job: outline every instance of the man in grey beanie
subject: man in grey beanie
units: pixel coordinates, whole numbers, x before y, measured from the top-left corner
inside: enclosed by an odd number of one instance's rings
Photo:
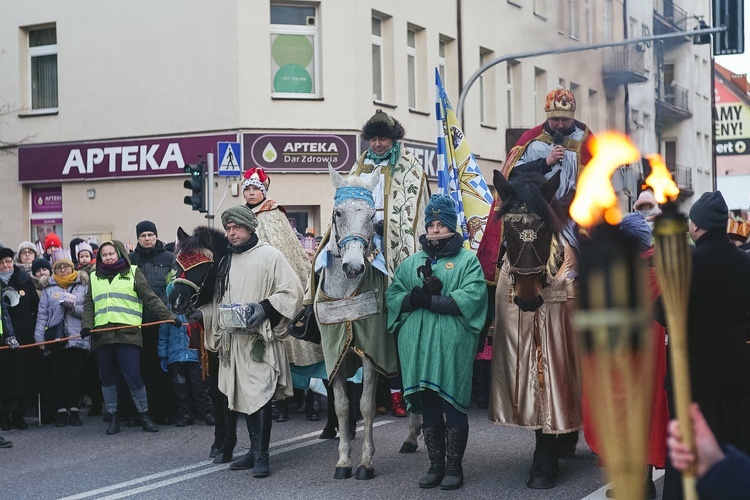
[[[732,445],[746,453],[750,451],[750,354],[746,342],[746,334],[750,312],[750,255],[737,248],[728,237],[726,231],[728,212],[727,204],[719,191],[704,193],[692,206],[689,213],[689,233],[695,244],[692,259],[692,269],[688,313],[688,351],[692,396],[694,401],[698,403],[718,441]],[[679,473],[667,462],[663,499],[682,498],[682,488]],[[671,393],[671,382],[667,381],[667,387]]]

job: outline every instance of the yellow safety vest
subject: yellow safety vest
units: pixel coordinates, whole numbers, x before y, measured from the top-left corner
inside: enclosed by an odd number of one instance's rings
[[[91,287],[95,313],[94,326],[98,327],[111,323],[127,325],[140,325],[142,321],[143,304],[135,290],[135,277],[137,266],[131,265],[129,274],[125,275],[119,273],[111,282],[106,278],[101,278],[94,272],[91,277]]]

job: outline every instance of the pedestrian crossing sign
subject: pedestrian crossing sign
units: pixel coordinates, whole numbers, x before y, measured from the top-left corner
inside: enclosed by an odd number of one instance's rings
[[[218,155],[219,161],[218,176],[237,177],[241,176],[242,171],[241,164],[241,159],[240,142],[218,142]]]

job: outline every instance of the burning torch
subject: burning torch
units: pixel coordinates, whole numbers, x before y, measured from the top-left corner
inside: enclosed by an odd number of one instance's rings
[[[570,212],[573,219],[588,230],[590,238],[581,242],[578,279],[579,293],[579,310],[574,321],[580,332],[585,387],[608,479],[613,483],[618,498],[643,500],[645,494],[644,472],[646,468],[653,378],[654,353],[644,266],[637,244],[616,228],[621,219],[617,197],[609,179],[619,166],[637,161],[640,152],[624,137],[611,132],[597,137],[591,162],[582,171]]]

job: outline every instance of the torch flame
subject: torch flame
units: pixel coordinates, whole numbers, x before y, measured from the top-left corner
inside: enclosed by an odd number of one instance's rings
[[[668,201],[676,199],[680,192],[679,188],[676,185],[660,154],[652,154],[646,156],[652,169],[651,173],[644,182],[653,189],[656,200],[660,205]]]
[[[603,220],[612,225],[619,223],[622,217],[618,205],[618,201],[610,180],[615,170],[622,165],[631,163],[637,160],[640,156],[639,152],[626,136],[615,132],[606,132],[596,138],[592,145],[592,159],[585,167],[578,180],[575,197],[570,208],[570,216],[581,226],[590,227]]]

